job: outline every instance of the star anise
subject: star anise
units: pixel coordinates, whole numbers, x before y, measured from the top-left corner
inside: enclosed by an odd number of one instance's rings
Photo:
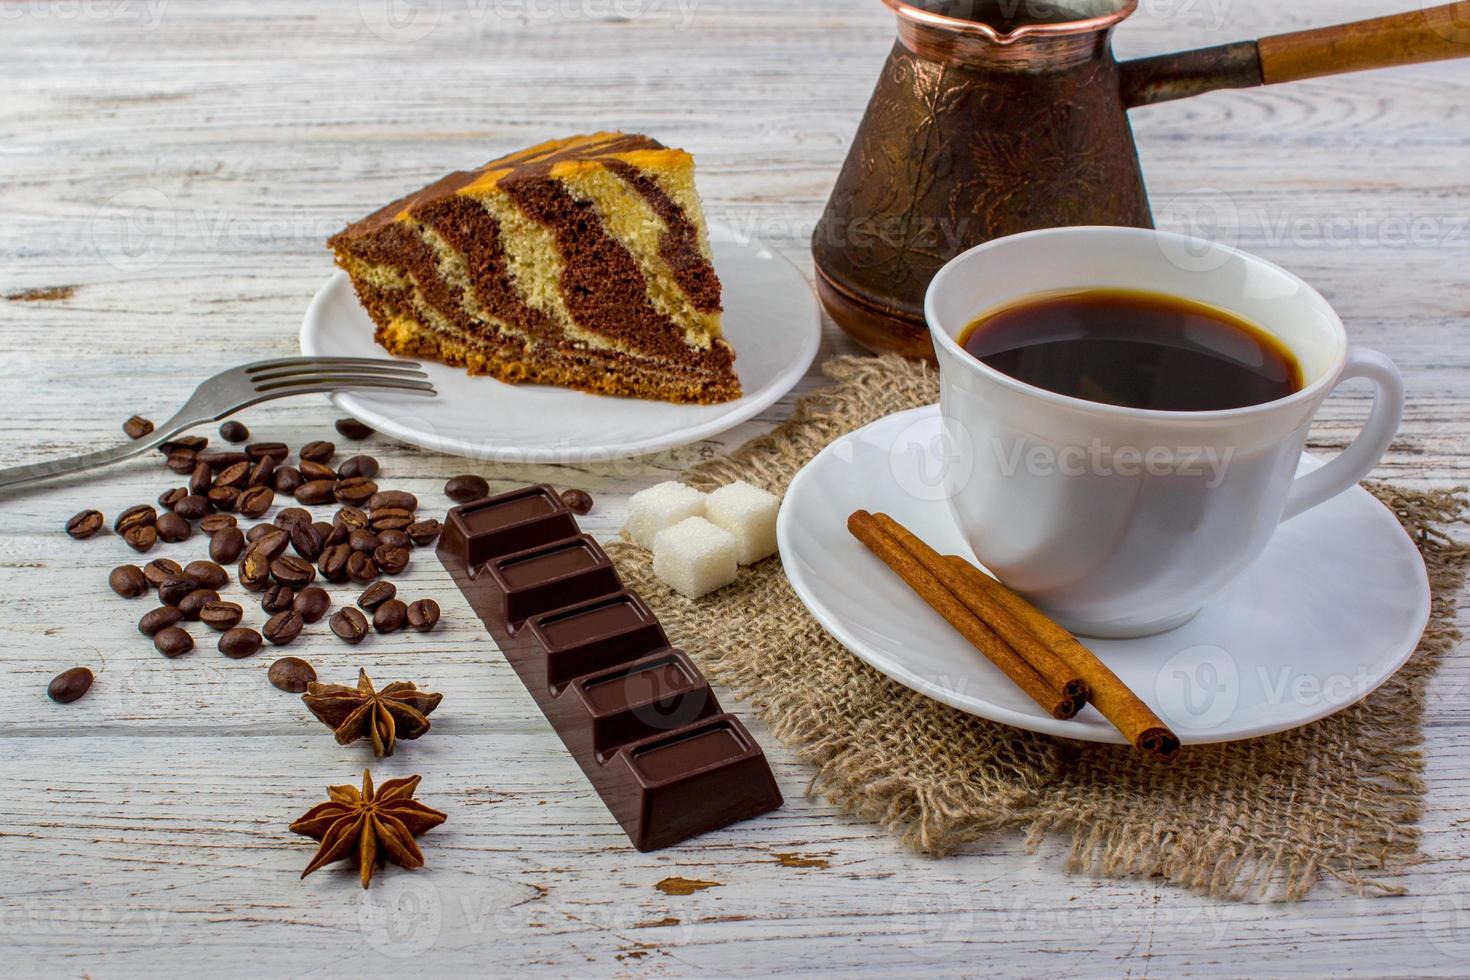
[[[343,746],[366,736],[370,738],[375,757],[392,756],[397,739],[417,739],[431,728],[428,716],[441,703],[442,695],[418,690],[412,682],[395,682],[376,692],[365,670],[360,669],[357,687],[311,682],[302,700],[316,717],[334,730],[337,742]]]
[[[446,821],[447,815],[411,798],[422,777],[416,775],[387,781],[375,792],[370,771],[365,769],[361,791],[350,785],[328,786],[329,801],[316,805],[290,825],[290,830],[320,841],[320,848],[302,874],[302,879],[324,865],[356,857],[359,863],[362,886],[367,888],[375,871],[385,858],[402,867],[412,869],[423,866],[424,858],[413,838]]]

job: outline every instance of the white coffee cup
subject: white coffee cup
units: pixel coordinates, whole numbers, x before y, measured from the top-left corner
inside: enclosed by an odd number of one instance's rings
[[[1378,464],[1399,428],[1404,396],[1401,376],[1391,361],[1376,351],[1350,346],[1342,322],[1324,298],[1297,276],[1265,260],[1223,245],[1162,232],[1116,227],[1078,227],[1045,230],[995,240],[957,256],[936,275],[927,293],[925,310],[940,368],[942,416],[957,464],[950,466],[946,495],[959,526],[987,568],[1075,632],[1104,637],[1142,637],[1184,624],[1263,550],[1278,525],[1354,486]],[[984,364],[961,348],[959,337],[977,317],[1036,293],[1098,287],[1147,291],[1184,297],[1233,312],[1277,337],[1302,365],[1304,389],[1280,400],[1227,411],[1171,412],[1111,406],[1054,393],[1016,380]],[[1328,464],[1297,478],[1296,473],[1311,421],[1332,389],[1349,378],[1365,378],[1377,388],[1367,423],[1352,444]]]

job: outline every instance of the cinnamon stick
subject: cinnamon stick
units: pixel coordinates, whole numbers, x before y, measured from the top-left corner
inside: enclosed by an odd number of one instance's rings
[[[868,511],[859,510],[849,517],[848,530],[855,536],[973,645],[1055,719],[1072,718],[1080,708],[1071,698],[1053,686],[998,635],[984,623],[896,539],[885,531]]]
[[[1070,698],[1075,704],[1074,716],[1089,701],[1090,686],[1074,666],[1061,658],[1032,630],[1001,602],[971,581],[969,576],[948,562],[934,549],[888,515],[880,513],[873,516],[880,528],[894,538],[919,562],[936,576],[948,590],[1046,680],[1052,686]]]
[[[1091,702],[1135,747],[1162,761],[1172,761],[1179,755],[1180,745],[1177,737],[1146,704],[1073,635],[1019,595],[962,558],[950,555],[945,562],[1018,618],[1087,681],[1091,690]]]

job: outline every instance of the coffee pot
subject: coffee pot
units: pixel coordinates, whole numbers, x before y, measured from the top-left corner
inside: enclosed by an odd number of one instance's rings
[[[1111,31],[1136,10],[1139,0],[882,0],[897,15],[898,35],[812,241],[818,289],[828,312],[844,330],[870,349],[933,358],[922,306],[930,279],[955,255],[993,238],[1046,227],[1078,225],[1153,226],[1127,111],[1220,89],[1260,86],[1345,72],[1470,56],[1470,0],[1370,20],[1119,63],[1112,54]]]

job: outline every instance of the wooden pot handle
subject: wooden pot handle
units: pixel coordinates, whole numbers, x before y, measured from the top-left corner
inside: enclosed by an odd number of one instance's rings
[[[1470,0],[1458,2],[1358,22],[1267,37],[1258,41],[1262,82],[1272,84],[1357,71],[1465,57],[1470,57]]]

